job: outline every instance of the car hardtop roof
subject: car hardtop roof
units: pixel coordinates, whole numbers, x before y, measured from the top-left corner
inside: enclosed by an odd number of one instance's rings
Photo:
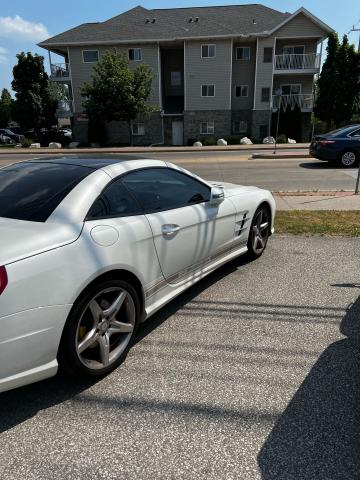
[[[135,160],[144,160],[142,161],[150,160],[139,156],[129,155],[115,155],[110,157],[108,156],[75,156],[71,156],[57,157],[45,158],[44,160],[34,159],[35,160],[30,159],[25,163],[40,163],[49,164],[47,163],[56,164],[70,165],[90,168],[96,170],[112,165],[118,164],[123,162]]]

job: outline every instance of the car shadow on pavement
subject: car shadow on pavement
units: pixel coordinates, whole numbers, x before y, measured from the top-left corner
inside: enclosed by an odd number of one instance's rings
[[[11,428],[12,428],[36,415],[39,411],[47,409],[71,399],[78,395],[97,383],[101,379],[76,379],[70,378],[64,375],[59,374],[49,379],[0,394],[0,434]],[[140,326],[135,342],[139,342],[164,322],[180,308],[210,286],[231,273],[243,265],[249,263],[246,257],[242,256],[230,262],[206,277],[172,301],[151,317],[147,322]]]
[[[347,337],[332,344],[323,352],[275,425],[264,443],[258,456],[258,464],[263,480],[338,480],[352,480],[359,479],[360,471],[360,297],[349,307],[341,323],[340,331]]]
[[[338,167],[335,163],[324,161],[317,161],[313,162],[299,163],[299,167],[307,169],[338,169]]]

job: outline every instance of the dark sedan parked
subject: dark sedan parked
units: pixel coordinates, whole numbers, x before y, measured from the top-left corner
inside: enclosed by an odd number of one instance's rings
[[[10,138],[13,141],[17,143],[21,143],[23,142],[25,138],[24,135],[20,135],[13,132],[12,130],[8,129],[0,129],[0,135]]]
[[[310,146],[309,151],[310,155],[318,159],[333,162],[344,168],[350,168],[356,166],[360,157],[360,124],[340,128],[319,136],[315,136]]]

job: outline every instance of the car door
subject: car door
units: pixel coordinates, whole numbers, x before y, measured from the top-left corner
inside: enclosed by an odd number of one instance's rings
[[[211,206],[210,201],[211,188],[194,177],[176,169],[164,167],[154,167],[130,172],[125,175],[123,180],[124,184],[137,199],[143,208],[152,230],[156,250],[164,277],[170,283],[177,283],[191,276],[222,251],[231,250],[234,239],[235,221],[235,206],[226,198],[219,206]]]

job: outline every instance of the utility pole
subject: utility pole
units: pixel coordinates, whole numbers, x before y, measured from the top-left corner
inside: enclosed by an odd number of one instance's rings
[[[355,28],[355,24],[350,31],[347,33],[354,32],[360,32],[360,30],[360,28]],[[360,52],[360,33],[359,34],[358,48],[358,52]]]
[[[359,190],[360,174],[360,161],[359,163],[358,172],[356,182],[355,190],[355,194],[358,194]],[[355,28],[355,24],[350,31],[348,32],[360,32],[360,28]],[[360,52],[360,33],[359,33],[358,50],[359,54]]]

